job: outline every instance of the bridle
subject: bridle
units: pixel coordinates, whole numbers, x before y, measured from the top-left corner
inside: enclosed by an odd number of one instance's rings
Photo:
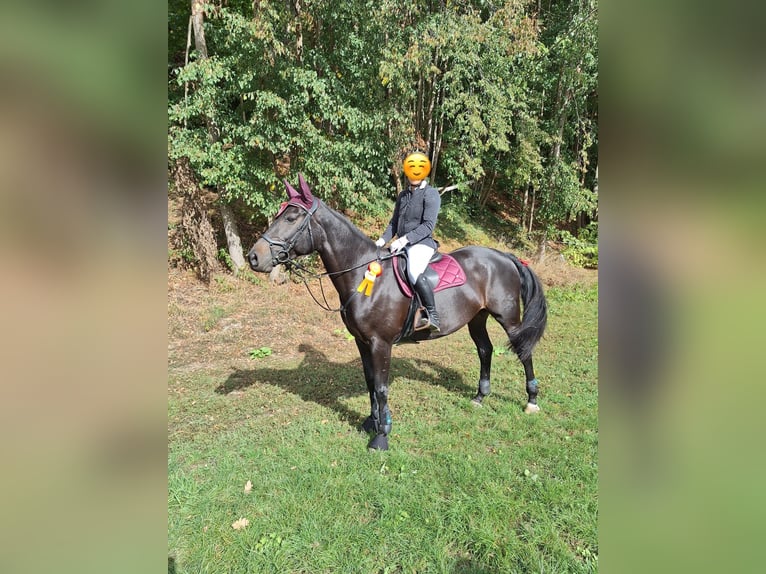
[[[314,250],[314,240],[310,225],[312,216],[317,210],[320,204],[319,200],[314,197],[311,207],[308,209],[302,205],[294,203],[290,203],[283,208],[282,213],[288,205],[299,207],[307,212],[304,219],[293,234],[288,240],[283,240],[273,239],[264,233],[261,238],[267,242],[270,248],[272,259],[272,264],[275,266],[283,264],[289,267],[294,263],[294,258],[290,256],[290,252],[293,248],[304,231],[308,228],[309,237],[311,241],[312,251]],[[279,249],[275,254],[275,246]],[[277,217],[281,215],[280,211]]]

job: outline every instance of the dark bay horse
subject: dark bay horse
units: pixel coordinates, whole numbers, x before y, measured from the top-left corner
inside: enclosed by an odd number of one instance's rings
[[[409,299],[403,295],[397,283],[392,267],[396,258],[384,258],[375,244],[346,218],[313,196],[303,177],[299,175],[299,191],[286,182],[288,198],[272,224],[248,252],[248,261],[255,272],[270,272],[276,264],[290,264],[295,257],[317,251],[340,297],[342,318],[349,332],[353,335],[361,357],[371,405],[371,415],[363,422],[363,430],[375,433],[369,444],[370,449],[387,450],[392,423],[388,402],[389,370],[393,343],[401,331],[409,309]],[[451,253],[463,268],[467,279],[463,285],[440,291],[434,295],[441,319],[441,332],[422,335],[427,340],[449,335],[466,325],[479,353],[480,377],[477,394],[473,401],[479,405],[490,392],[490,373],[493,348],[485,325],[490,314],[506,331],[510,346],[517,354],[525,370],[528,399],[525,412],[539,412],[537,402],[538,384],[534,374],[532,359],[533,348],[543,335],[547,319],[547,306],[541,283],[534,273],[515,256],[488,248],[471,246],[461,248]],[[371,296],[367,297],[357,292],[369,262],[378,260],[384,269],[376,281]]]

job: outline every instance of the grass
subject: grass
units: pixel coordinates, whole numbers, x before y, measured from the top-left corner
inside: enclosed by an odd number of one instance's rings
[[[226,316],[226,310],[220,306],[215,305],[208,309],[204,316],[202,320],[202,325],[205,331],[211,331],[219,322],[222,318]]]
[[[300,344],[300,357],[282,352],[237,364],[219,363],[204,369],[172,369],[169,381],[168,529],[169,571],[180,573],[222,572],[331,573],[437,572],[486,574],[500,572],[594,572],[598,570],[597,513],[597,287],[549,288],[549,328],[535,355],[542,413],[530,416],[521,412],[526,401],[522,366],[510,352],[493,357],[493,391],[482,409],[469,404],[478,380],[478,359],[466,329],[433,343],[396,347],[392,364],[391,406],[395,423],[389,452],[367,453],[367,437],[355,429],[370,410],[354,343],[336,335],[327,337],[334,345],[347,345],[342,353],[329,353],[318,340]],[[490,321],[490,333],[498,348],[503,344],[501,329]],[[250,523],[237,531],[231,524],[243,517]],[[248,479],[254,485],[248,494],[243,490]],[[251,348],[257,344],[247,340],[242,347]]]

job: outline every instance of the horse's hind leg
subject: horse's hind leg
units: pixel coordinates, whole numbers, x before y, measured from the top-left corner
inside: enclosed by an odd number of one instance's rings
[[[528,396],[528,401],[525,407],[524,412],[528,414],[540,412],[540,408],[537,404],[538,386],[538,382],[535,376],[531,354],[526,358],[519,357],[525,371],[526,389]],[[512,347],[514,347],[514,343],[517,339],[516,329],[512,326],[510,322],[501,317],[495,317],[503,327],[507,334]],[[514,324],[518,326],[518,318]]]
[[[528,402],[525,408],[524,412],[529,414],[539,412],[540,408],[537,404],[538,382],[535,377],[532,358],[531,356],[528,358],[521,361],[525,371],[526,384],[526,388],[528,395]]]
[[[490,393],[490,381],[491,363],[493,351],[493,347],[486,328],[486,323],[488,316],[487,311],[482,311],[471,320],[468,324],[469,332],[476,346],[480,362],[480,377],[477,394],[471,401],[480,407],[483,399]]]

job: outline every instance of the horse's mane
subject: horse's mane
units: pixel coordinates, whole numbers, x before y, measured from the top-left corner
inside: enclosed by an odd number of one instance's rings
[[[324,205],[327,209],[340,224],[344,237],[336,237],[344,241],[348,241],[349,245],[356,244],[358,245],[360,241],[374,245],[374,242],[364,233],[344,214],[332,208],[325,203]]]

